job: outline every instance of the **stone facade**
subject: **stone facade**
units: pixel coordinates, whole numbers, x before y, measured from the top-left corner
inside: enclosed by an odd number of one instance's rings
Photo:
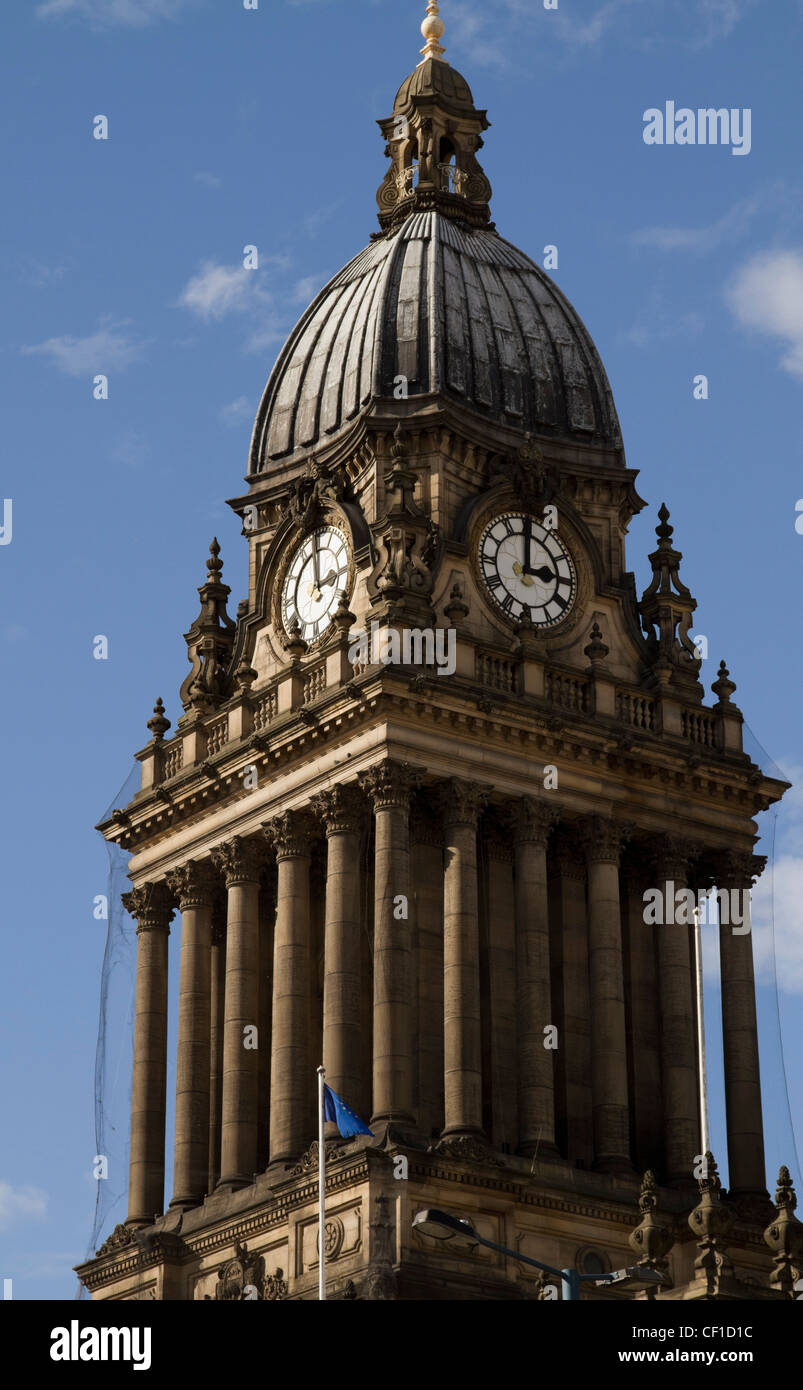
[[[481,1235],[559,1267],[619,1268],[639,1257],[666,1276],[658,1297],[788,1297],[801,1260],[791,1185],[782,1181],[775,1216],[766,1191],[750,927],[720,927],[730,1194],[701,1152],[691,919],[653,925],[644,916],[645,889],[749,889],[760,870],[753,816],[784,794],[743,752],[735,688],[723,663],[707,705],[690,628],[696,603],[683,581],[665,506],[660,510],[652,580],[640,601],[624,559],[627,524],[643,505],[623,453],[608,380],[584,327],[546,275],[489,225],[490,187],[475,158],[486,123],[463,80],[441,58],[438,6],[429,3],[424,61],[402,87],[384,131],[392,164],[380,191],[380,237],[316,299],[281,355],[258,413],[246,495],[233,499],[250,551],[249,593],[232,620],[216,541],[187,643],[190,667],[173,738],[160,700],[141,752],[141,791],[99,828],[132,853],[127,908],[137,920],[138,956],[128,1220],[78,1272],[96,1298],[303,1300],[317,1296],[316,1066],[375,1132],[347,1142],[330,1136],[326,1158],[328,1294],[336,1298],[543,1298],[549,1290],[520,1261],[485,1250],[453,1251],[412,1230],[415,1211],[431,1206],[470,1216]],[[181,916],[175,1155],[171,1196],[164,1200],[167,937],[174,914]],[[371,641],[355,655],[355,632],[398,636],[397,659],[384,662]],[[432,659],[438,632],[452,643],[450,666]],[[504,322],[514,316],[523,336],[513,360]],[[585,1296],[632,1297],[588,1285]]]

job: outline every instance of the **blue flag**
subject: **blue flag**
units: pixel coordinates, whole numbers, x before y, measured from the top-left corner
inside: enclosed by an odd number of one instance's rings
[[[324,1120],[336,1122],[340,1136],[346,1138],[362,1133],[373,1135],[372,1131],[367,1127],[351,1109],[328,1085],[324,1084]]]

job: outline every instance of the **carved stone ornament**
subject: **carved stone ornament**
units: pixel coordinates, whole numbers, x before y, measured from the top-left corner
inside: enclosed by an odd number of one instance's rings
[[[305,475],[291,483],[287,503],[288,514],[298,522],[301,530],[309,529],[324,519],[329,507],[340,505],[347,497],[349,491],[341,469],[331,469],[313,456],[308,460]]]
[[[624,843],[628,837],[628,827],[601,816],[591,816],[586,819],[580,830],[580,839],[590,863],[607,862],[618,863]]]
[[[769,1282],[770,1286],[789,1298],[797,1299],[803,1284],[803,1225],[795,1215],[797,1199],[788,1168],[782,1165],[779,1172],[778,1187],[774,1197],[776,1215],[764,1233],[764,1239],[773,1254],[773,1267]]]
[[[522,797],[510,810],[509,825],[516,843],[533,843],[543,846],[547,844],[552,828],[558,818],[557,808],[547,805],[530,797]]]
[[[311,809],[323,822],[327,835],[347,833],[360,833],[365,813],[365,800],[358,787],[352,783],[337,786],[317,794],[311,802]]]
[[[220,1268],[213,1296],[215,1301],[244,1301],[248,1296],[253,1297],[250,1291],[255,1288],[259,1299],[265,1299],[265,1264],[263,1255],[249,1255],[246,1245],[238,1242],[235,1248],[235,1256]],[[280,1276],[282,1271],[276,1271]]]
[[[503,1166],[501,1162],[494,1154],[487,1140],[480,1136],[468,1135],[457,1135],[443,1138],[428,1147],[429,1152],[468,1162],[499,1167]]]
[[[637,1256],[637,1264],[656,1269],[662,1275],[665,1286],[671,1286],[668,1256],[675,1241],[672,1219],[659,1214],[657,1183],[652,1170],[647,1170],[643,1177],[638,1204],[642,1219],[627,1240]],[[649,1289],[648,1294],[654,1298],[655,1289]]]
[[[263,826],[263,833],[274,849],[277,859],[302,858],[309,855],[316,828],[313,818],[308,812],[300,810],[293,810],[280,813]]]
[[[227,668],[232,654],[236,624],[228,615],[226,606],[230,588],[221,582],[220,544],[213,538],[207,563],[207,580],[198,590],[201,601],[200,613],[185,636],[191,668],[181,687],[180,696],[184,709],[204,713],[215,709],[231,692],[227,676]]]
[[[199,862],[191,860],[175,869],[167,872],[166,881],[169,889],[174,895],[180,911],[188,909],[210,906],[215,889],[216,878],[210,861]]]
[[[369,768],[360,775],[359,782],[361,787],[372,803],[375,811],[393,808],[408,809],[410,802],[410,797],[416,781],[415,771],[409,764],[387,759]]]
[[[437,787],[437,795],[441,806],[445,829],[452,829],[462,826],[475,827],[482,809],[490,794],[478,784],[463,781],[453,777]]]
[[[122,1249],[135,1243],[135,1234],[130,1228],[122,1224],[117,1224],[111,1234],[96,1252],[97,1257],[113,1254]]]
[[[705,1154],[706,1176],[699,1180],[700,1201],[689,1216],[688,1223],[693,1233],[699,1237],[697,1244],[699,1253],[693,1264],[698,1277],[706,1280],[709,1294],[716,1294],[719,1290],[720,1281],[733,1277],[733,1264],[724,1246],[724,1238],[732,1223],[731,1214],[721,1201],[721,1182],[713,1155],[709,1152]]]
[[[125,909],[137,922],[137,934],[147,931],[162,931],[169,935],[169,925],[174,916],[172,897],[165,883],[160,881],[152,884],[141,885],[122,895],[122,902]]]
[[[227,888],[238,884],[258,882],[264,857],[259,841],[236,836],[213,849],[212,860],[224,877]]]
[[[318,1153],[319,1148],[317,1140],[312,1142],[299,1161],[290,1171],[290,1176],[303,1176],[318,1171],[319,1160]],[[333,1144],[325,1144],[325,1165],[331,1164],[337,1152],[337,1146]]]

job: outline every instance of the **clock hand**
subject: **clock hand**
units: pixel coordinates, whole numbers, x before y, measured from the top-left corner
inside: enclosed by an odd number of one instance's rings
[[[320,589],[319,566],[318,550],[314,536],[313,538],[313,563],[315,587],[316,589]]]
[[[320,580],[318,587],[322,588],[331,584],[336,580],[338,572],[334,569],[331,569],[327,576]]]
[[[530,567],[531,542],[532,538],[532,525],[530,516],[525,516],[524,521],[523,537],[524,545],[524,553],[522,574],[529,575],[533,573]]]
[[[539,568],[540,569],[528,571],[543,582],[546,582],[551,579],[556,578],[554,574],[547,566],[543,566]]]

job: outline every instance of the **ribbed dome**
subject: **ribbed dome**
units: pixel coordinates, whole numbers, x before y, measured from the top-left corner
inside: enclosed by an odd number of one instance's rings
[[[576,312],[542,269],[493,231],[469,228],[436,212],[412,213],[395,234],[381,238],[362,251],[321,291],[290,336],[271,375],[257,415],[251,447],[250,474],[266,471],[271,462],[332,439],[376,397],[393,398],[396,377],[407,377],[409,397],[437,392],[492,420],[538,434],[581,439],[611,448],[620,446],[620,432],[610,386],[593,342]]]
[[[427,58],[407,77],[398,90],[394,103],[394,111],[400,111],[407,103],[412,96],[437,96],[443,99],[447,105],[464,106],[473,109],[473,97],[467,81],[450,64],[438,59]]]

